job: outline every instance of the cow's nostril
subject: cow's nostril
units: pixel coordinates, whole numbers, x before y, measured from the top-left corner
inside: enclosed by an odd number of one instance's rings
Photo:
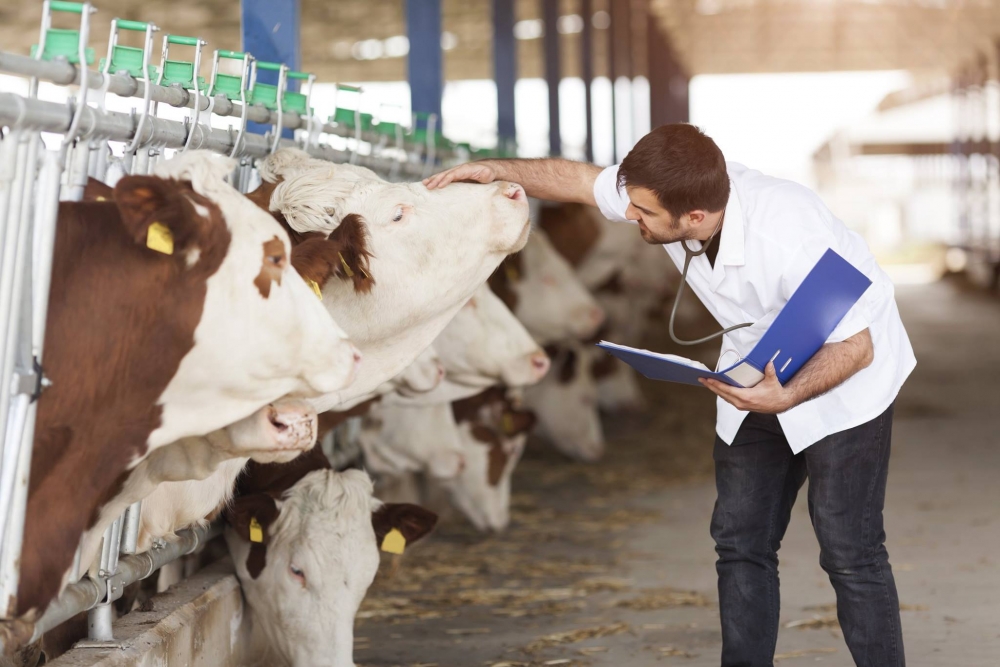
[[[506,189],[504,191],[504,196],[514,201],[520,201],[526,198],[523,188],[517,184],[512,183],[507,185]]]
[[[549,357],[543,353],[532,355],[531,364],[533,368],[541,373],[543,373],[548,370],[550,363]]]

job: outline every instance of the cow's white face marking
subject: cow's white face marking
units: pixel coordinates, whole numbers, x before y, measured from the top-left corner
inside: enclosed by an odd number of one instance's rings
[[[518,297],[515,313],[539,343],[546,344],[567,339],[584,339],[594,334],[603,320],[603,314],[595,299],[575,275],[573,269],[565,259],[557,253],[543,232],[536,230],[521,253],[522,273],[519,280],[513,282],[512,286]]]
[[[364,472],[353,470],[340,473],[321,469],[308,474],[288,491],[280,504],[280,516],[270,525],[265,567],[256,579],[250,578],[245,565],[250,544],[227,528],[226,537],[245,596],[253,615],[253,633],[262,633],[278,659],[268,664],[282,663],[296,667],[353,667],[353,626],[356,613],[377,571],[379,558],[371,517],[379,502],[372,498],[372,483]]]
[[[604,438],[602,425],[598,411],[596,383],[589,370],[595,353],[602,353],[596,348],[573,341],[565,344],[576,356],[575,371],[570,382],[563,382],[560,377],[561,365],[564,360],[562,353],[553,358],[553,368],[542,382],[525,390],[524,397],[525,405],[536,413],[540,432],[551,440],[558,450],[574,459],[592,461],[599,459],[604,453]]]
[[[510,498],[512,474],[522,456],[527,437],[523,434],[510,437],[500,437],[507,459],[498,483],[494,485],[489,482],[490,454],[490,445],[475,438],[472,434],[472,426],[469,421],[458,425],[466,463],[465,470],[455,479],[444,482],[452,501],[465,516],[481,531],[503,531],[510,522]]]
[[[435,341],[449,380],[459,384],[484,388],[499,383],[512,387],[526,386],[538,382],[548,369],[547,357],[523,325],[487,285],[483,285],[476,292],[472,300],[455,315]]]
[[[465,464],[462,446],[450,403],[443,403],[415,406],[381,403],[373,406],[369,413],[364,419],[359,441],[366,455],[366,462],[372,472],[395,476],[411,472],[426,472],[436,479],[450,479],[456,477],[462,470]]]
[[[281,267],[280,283],[272,280],[266,299],[255,283],[266,259],[262,250],[267,242],[282,244],[285,256],[291,255],[287,234],[275,220],[223,181],[233,162],[203,151],[189,151],[157,166],[157,176],[190,181],[196,192],[217,204],[231,234],[230,249],[218,270],[209,278],[203,314],[195,333],[195,344],[159,401],[164,405],[163,424],[149,439],[152,448],[184,437],[214,431],[251,414],[264,405],[287,394],[309,396],[339,390],[351,382],[355,366],[354,353],[344,334],[304,281],[290,266]]]

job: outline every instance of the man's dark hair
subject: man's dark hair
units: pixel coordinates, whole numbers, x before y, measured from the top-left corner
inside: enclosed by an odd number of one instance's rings
[[[724,156],[714,141],[692,124],[679,123],[660,126],[642,138],[628,154],[620,165],[618,176],[618,188],[627,186],[647,188],[655,193],[661,205],[675,218],[695,210],[714,212],[724,209],[728,201],[730,184]]]

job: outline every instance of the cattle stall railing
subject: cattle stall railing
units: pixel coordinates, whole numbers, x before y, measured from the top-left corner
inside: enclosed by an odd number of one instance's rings
[[[37,400],[45,387],[43,345],[58,202],[81,200],[89,177],[106,178],[112,141],[125,146],[119,162],[127,173],[149,173],[166,150],[207,149],[240,160],[230,182],[243,193],[249,190],[255,161],[282,147],[297,146],[320,160],[365,166],[391,180],[423,178],[437,167],[495,154],[450,142],[440,133],[436,116],[421,119],[424,127],[387,122],[373,123],[357,100],[353,108],[341,107],[340,92],[362,93],[360,88],[338,86],[337,110],[327,121],[317,118],[311,106],[314,76],[289,70],[283,63],[258,63],[251,54],[216,50],[208,81],[198,76],[205,41],[165,34],[159,66],[152,64],[154,24],[114,19],[105,58],[98,70],[89,69],[94,54],[88,43],[92,4],[47,0],[43,3],[39,43],[30,56],[0,52],[0,73],[28,78],[28,93],[0,92],[0,185],[0,408],[0,616],[8,620],[4,642],[28,643],[82,611],[88,611],[90,645],[113,644],[111,605],[129,584],[149,576],[165,564],[190,553],[219,533],[218,525],[181,530],[174,542],[157,541],[149,552],[136,553],[141,503],[135,503],[105,531],[96,577],[80,571],[79,552],[68,585],[41,617],[25,627],[14,619],[20,559],[32,557],[21,553]],[[355,418],[338,428],[335,459],[345,462],[357,455]],[[77,88],[64,103],[39,99],[40,82]],[[106,95],[139,99],[141,108],[126,113],[105,109]],[[280,74],[277,87],[254,86],[257,67],[276,69]],[[117,43],[120,29],[143,34],[143,48],[122,47]],[[194,47],[196,56],[191,64],[167,56],[171,45]],[[79,17],[77,30],[52,28],[53,12]],[[189,110],[183,121],[157,117],[161,105]],[[246,132],[249,121],[273,127],[265,136]],[[212,117],[232,118],[238,127],[212,127]],[[239,75],[222,73],[223,60],[240,64]],[[289,81],[306,81],[306,94],[289,90]],[[282,138],[282,129],[300,132],[297,139]],[[40,134],[58,135],[55,147]],[[343,147],[335,148],[324,136],[337,138]]]

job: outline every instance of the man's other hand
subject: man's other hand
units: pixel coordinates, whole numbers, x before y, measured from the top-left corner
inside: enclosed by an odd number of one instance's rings
[[[423,184],[430,190],[441,188],[453,182],[468,181],[485,184],[497,180],[497,174],[495,169],[489,161],[480,161],[460,165],[449,169],[423,180]]]

